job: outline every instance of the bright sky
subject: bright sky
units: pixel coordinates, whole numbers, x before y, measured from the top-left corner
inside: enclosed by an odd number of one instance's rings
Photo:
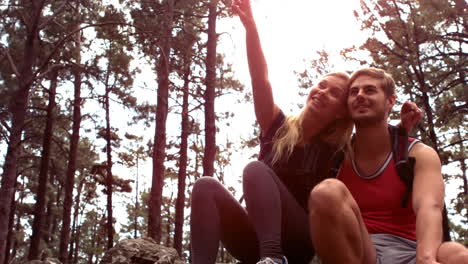
[[[353,15],[353,10],[359,7],[359,0],[324,0],[320,1],[314,0],[252,0],[252,7],[256,21],[269,69],[269,76],[274,90],[275,100],[285,110],[297,102],[297,98],[293,95],[297,94],[297,78],[294,74],[294,70],[304,71],[307,62],[320,50],[325,49],[330,53],[331,60],[339,64],[339,50],[357,43],[362,39],[359,27]],[[226,53],[226,57],[234,59],[234,67],[239,73],[240,77],[246,84],[250,84],[245,51],[245,32],[239,18],[235,18],[219,22],[218,31],[230,33],[231,37],[222,35],[220,42],[220,49]],[[344,70],[344,67],[336,70]]]

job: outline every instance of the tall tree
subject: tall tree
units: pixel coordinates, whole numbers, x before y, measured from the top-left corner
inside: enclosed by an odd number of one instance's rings
[[[55,101],[58,75],[58,71],[56,70],[51,73],[51,83],[49,91],[49,103],[47,109],[46,125],[44,130],[40,168],[37,191],[36,194],[36,202],[34,212],[34,219],[32,227],[32,233],[28,259],[33,260],[38,258],[40,250],[40,243],[43,236],[43,229],[46,200],[46,191],[48,180],[48,176],[50,157],[51,143],[53,130]]]
[[[81,104],[82,100],[81,95],[82,78],[81,57],[81,32],[77,31],[75,38],[75,62],[72,71],[74,78],[74,82],[73,119],[72,133],[70,139],[70,144],[68,156],[68,163],[65,182],[64,198],[62,220],[62,225],[60,239],[60,245],[59,258],[61,262],[65,264],[68,263],[68,247],[70,239],[71,211],[76,168],[76,164],[82,117],[81,112]],[[76,23],[76,28],[79,28],[80,24]]]
[[[182,89],[183,97],[181,116],[181,140],[179,156],[178,187],[176,206],[174,237],[174,247],[181,256],[182,254],[182,240],[184,216],[185,200],[186,179],[187,169],[187,162],[188,140],[190,131],[189,114],[189,95],[190,73],[190,61],[189,56],[185,56],[184,63],[185,69],[183,73],[184,79],[184,84]]]
[[[105,131],[106,146],[106,150],[107,162],[106,171],[107,207],[107,225],[106,223],[107,231],[107,247],[108,249],[112,248],[113,244],[113,236],[114,232],[113,227],[113,223],[112,192],[113,179],[112,170],[112,153],[111,134],[110,111],[110,101],[109,94],[111,89],[111,85],[109,83],[109,76],[110,74],[108,70],[106,79],[105,88],[104,102],[106,126]]]
[[[81,205],[80,203],[81,199],[81,196],[83,188],[87,174],[84,168],[81,168],[80,171],[78,179],[77,193],[74,200],[74,209],[72,226],[71,231],[71,242],[69,246],[68,257],[68,263],[75,263],[74,259],[76,260],[76,257],[74,258],[74,254],[79,245],[78,240],[79,242],[79,231],[76,230],[81,228],[78,225],[78,217],[80,213],[80,209]]]
[[[131,229],[133,229],[133,238],[135,239],[144,233],[141,231],[141,225],[139,224],[142,212],[141,213],[140,204],[141,204],[140,199],[141,194],[140,187],[140,172],[139,170],[140,162],[145,161],[148,155],[144,148],[141,144],[143,137],[141,137],[126,133],[125,138],[130,141],[130,147],[127,147],[125,152],[118,153],[120,162],[124,164],[128,168],[136,168],[135,177],[135,198],[133,206],[129,204],[127,207],[127,211],[129,216],[128,225],[124,225],[122,232],[126,233],[127,232],[131,233]]]
[[[131,56],[126,51],[131,49],[131,44],[127,35],[125,35],[118,25],[97,28],[97,37],[103,40],[104,48],[102,58],[106,63],[106,69],[100,70],[101,74],[97,77],[104,86],[104,94],[101,98],[101,102],[105,112],[105,128],[100,132],[106,143],[105,149],[106,155],[106,175],[107,215],[107,247],[110,249],[113,245],[114,230],[113,223],[113,193],[114,177],[112,172],[113,160],[112,153],[114,147],[119,147],[120,138],[117,133],[117,129],[113,128],[111,124],[111,102],[116,102],[129,109],[136,107],[136,98],[131,95],[132,91],[133,77],[136,71],[130,69]],[[102,19],[105,21],[124,21],[124,15],[113,6],[108,6]]]
[[[218,0],[210,0],[209,4],[208,25],[207,54],[206,52],[206,77],[205,82],[206,86],[205,95],[205,146],[203,162],[203,175],[210,176],[214,176],[214,164],[216,152],[216,131],[215,122],[216,116],[214,107],[215,103],[216,74],[217,40],[218,39],[216,31],[217,10]]]
[[[10,64],[16,76],[16,83],[9,109],[11,116],[11,124],[7,154],[6,154],[0,190],[0,263],[4,262],[8,229],[8,223],[12,201],[14,198],[18,151],[20,147],[21,135],[23,128],[26,115],[26,109],[32,84],[34,80],[34,68],[38,59],[39,41],[39,32],[44,28],[43,11],[46,0],[30,1],[29,5],[18,3],[19,7],[17,11],[23,16],[22,22],[26,32],[24,38],[22,54],[22,59],[15,62],[11,57],[8,50],[5,51],[9,57]],[[16,65],[20,65],[19,70]]]
[[[164,15],[164,20],[162,25],[163,31],[161,38],[160,53],[159,61],[157,66],[158,80],[156,122],[153,152],[152,158],[153,160],[153,168],[152,183],[149,207],[150,211],[149,216],[148,235],[153,238],[159,243],[161,239],[161,217],[162,195],[164,180],[165,168],[164,164],[166,143],[166,121],[168,113],[169,74],[170,72],[170,57],[172,33],[174,9],[174,0],[168,0],[165,2]]]

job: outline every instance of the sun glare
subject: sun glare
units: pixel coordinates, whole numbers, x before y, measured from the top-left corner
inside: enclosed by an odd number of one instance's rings
[[[342,70],[339,64],[339,53],[341,49],[352,46],[362,39],[358,25],[353,15],[353,11],[359,6],[359,0],[291,0],[285,1],[273,0],[252,0],[252,7],[259,31],[266,58],[268,62],[270,79],[274,88],[275,98],[279,105],[283,104],[291,106],[291,101],[296,101],[292,104],[298,103],[296,96],[297,78],[294,74],[294,70],[303,70],[306,66],[308,61],[320,50],[327,50],[338,70]]]

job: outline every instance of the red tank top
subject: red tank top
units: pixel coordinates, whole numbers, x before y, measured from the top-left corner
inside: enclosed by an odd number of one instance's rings
[[[397,173],[394,161],[391,152],[386,161],[376,173],[365,178],[360,176],[353,161],[348,160],[343,163],[337,178],[345,184],[358,204],[365,224],[367,229],[370,234],[390,234],[395,235],[416,241],[416,216],[413,210],[412,200],[410,199],[406,208],[401,207],[401,203],[406,187]],[[409,144],[409,149],[418,141],[411,138]]]

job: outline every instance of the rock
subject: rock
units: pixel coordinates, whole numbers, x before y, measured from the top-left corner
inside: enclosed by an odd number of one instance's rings
[[[311,261],[309,264],[321,264],[321,261],[318,256],[315,256]]]
[[[34,260],[26,262],[25,264],[61,264],[61,263],[58,259],[52,258],[46,258],[43,260]]]
[[[172,248],[167,248],[156,243],[153,239],[144,237],[146,238],[130,239],[120,241],[112,248],[106,252],[100,263],[101,264],[186,264],[180,258],[176,250]]]

